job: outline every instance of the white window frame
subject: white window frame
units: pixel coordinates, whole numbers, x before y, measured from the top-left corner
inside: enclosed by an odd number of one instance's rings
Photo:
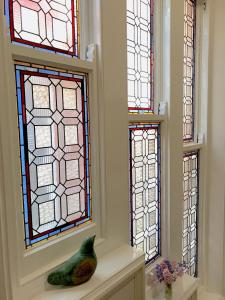
[[[99,158],[100,154],[99,143],[99,122],[97,91],[97,71],[95,52],[95,47],[91,52],[90,57],[86,60],[63,56],[59,54],[49,53],[21,45],[11,44],[4,14],[4,1],[2,1],[0,10],[1,34],[0,57],[2,69],[0,77],[1,81],[1,147],[2,145],[0,161],[2,177],[5,179],[1,193],[1,212],[3,213],[2,228],[6,229],[1,236],[1,249],[4,253],[3,259],[8,256],[6,267],[6,272],[10,274],[12,286],[6,290],[12,291],[14,298],[28,296],[27,291],[34,283],[43,278],[44,274],[62,262],[68,257],[73,254],[85,237],[96,234],[98,238],[96,244],[101,244],[103,239],[100,228],[101,199],[99,189],[100,183],[95,179],[100,177],[100,169]],[[22,206],[22,199],[19,148],[19,135],[17,119],[17,105],[14,64],[14,60],[39,64],[74,71],[83,72],[88,74],[91,118],[90,125],[91,162],[92,192],[92,216],[93,222],[81,225],[56,238],[52,238],[47,242],[39,244],[31,249],[24,251],[24,240]],[[81,57],[86,58],[86,48],[89,37],[85,30],[81,31],[86,33],[81,35]],[[81,1],[81,11],[83,15],[87,4],[87,1]],[[82,21],[83,28],[87,28],[86,21]]]

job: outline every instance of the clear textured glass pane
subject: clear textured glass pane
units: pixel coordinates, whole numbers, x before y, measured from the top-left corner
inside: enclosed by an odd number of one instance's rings
[[[37,166],[37,170],[38,186],[45,186],[50,185],[54,182],[53,181],[52,164],[48,164],[44,165],[39,165]]]
[[[52,201],[48,202],[46,202],[42,204],[39,205],[40,222],[41,225],[48,223],[52,221],[54,221],[54,202]]]
[[[131,193],[130,197],[131,203],[131,242],[132,246],[142,249],[146,255],[146,264],[160,255],[160,133],[158,124],[150,124],[148,125],[133,125],[129,127],[130,137],[130,175]]]
[[[154,60],[153,47],[153,34],[154,30],[153,26],[154,0],[127,0],[127,54],[128,76],[128,104],[129,112],[137,112],[142,113],[149,112],[153,112],[153,99],[154,95],[153,86],[153,64]]]
[[[183,160],[183,175],[184,177],[183,182],[184,202],[183,225],[183,260],[187,266],[188,271],[189,275],[193,276],[197,276],[198,250],[198,233],[197,235],[198,227],[198,217],[199,187],[199,183],[198,152],[193,152],[189,153],[185,153]]]
[[[76,109],[76,91],[74,89],[70,89],[64,88],[63,91],[63,97],[64,105],[64,109]]]
[[[35,126],[35,131],[36,147],[39,148],[50,147],[51,145],[51,130],[50,126]]]
[[[18,65],[16,67],[16,78],[18,105],[18,115],[20,136],[21,165],[24,202],[25,242],[27,247],[32,245],[39,241],[50,237],[72,227],[90,220],[90,197],[89,164],[88,125],[88,110],[86,90],[86,75],[47,69],[47,67],[27,64]]]
[[[65,126],[65,144],[68,145],[73,145],[77,144],[78,140],[77,131],[77,126],[73,126],[71,125],[69,126]]]
[[[49,90],[48,86],[38,85],[33,85],[33,103],[35,108],[49,108]]]
[[[185,0],[184,25],[184,72],[183,79],[184,77],[183,84],[183,141],[192,141],[194,138],[194,105],[195,69],[195,44],[196,22],[196,0]]]
[[[50,51],[61,52],[70,55],[78,56],[78,42],[79,38],[78,25],[78,1],[76,0],[63,1],[51,0],[43,0],[39,1],[35,0],[9,0],[9,7],[6,11],[10,26],[11,38],[13,42],[26,44],[35,47],[40,47]],[[8,2],[6,6],[8,8]]]

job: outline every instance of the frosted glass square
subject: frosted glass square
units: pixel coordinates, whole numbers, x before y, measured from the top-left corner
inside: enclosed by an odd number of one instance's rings
[[[24,31],[30,32],[32,28],[32,33],[39,34],[38,21],[38,15],[36,11],[26,8],[22,6],[21,8],[22,20],[22,27]]]
[[[67,197],[68,213],[68,214],[72,214],[80,211],[80,195],[78,194],[72,194],[74,195],[70,195]]]
[[[39,209],[40,223],[41,225],[44,224],[48,223],[52,221],[54,221],[54,203],[53,201],[49,201],[39,205]]]
[[[70,180],[74,179],[79,178],[79,164],[78,160],[72,160],[70,161],[66,161],[66,169],[67,179]]]
[[[49,88],[46,86],[37,85],[33,85],[33,95],[34,107],[37,108],[49,108]]]
[[[137,234],[142,232],[143,230],[143,218],[141,218],[137,220],[136,223],[136,230]]]
[[[76,109],[76,91],[73,89],[69,89],[63,88],[63,95],[64,109]]]
[[[35,131],[36,143],[36,147],[39,148],[50,147],[51,145],[51,130],[49,126],[35,126]]]
[[[52,184],[53,182],[52,164],[44,164],[46,165],[41,165],[37,166],[38,185],[39,186],[46,186]]]
[[[53,18],[53,28],[54,36],[55,40],[59,41],[64,42],[66,43],[67,41],[67,30],[66,23],[60,20]]]
[[[78,144],[78,137],[77,126],[73,126],[71,125],[69,126],[65,126],[65,144],[68,145],[73,145]]]

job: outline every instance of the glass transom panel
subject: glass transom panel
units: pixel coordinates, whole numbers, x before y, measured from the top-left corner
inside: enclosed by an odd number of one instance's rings
[[[25,229],[25,241],[26,247],[90,220],[91,215],[90,208],[89,157],[88,132],[88,112],[86,88],[86,75],[51,70],[46,67],[17,63],[16,68],[16,78],[18,105],[18,115],[20,135],[21,162]]]
[[[160,139],[159,124],[151,124],[149,125],[132,125],[129,127],[130,139],[130,175],[131,193],[130,197],[131,203],[131,242],[132,246],[142,249],[145,253],[146,257],[146,263],[150,262],[160,255]]]
[[[39,1],[33,0],[5,0],[6,8],[6,12],[8,16],[11,36],[11,41],[28,45],[35,47],[43,48],[50,51],[59,52],[74,56],[78,56],[78,42],[79,38],[78,25],[78,0],[43,0]]]

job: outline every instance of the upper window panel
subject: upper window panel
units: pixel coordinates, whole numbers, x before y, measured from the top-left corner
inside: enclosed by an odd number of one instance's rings
[[[130,113],[149,113],[153,112],[153,98],[154,94],[153,85],[153,64],[154,60],[153,53],[153,24],[154,2],[153,0],[127,0],[127,53],[128,75],[128,107]]]
[[[59,52],[74,56],[78,56],[79,49],[78,10],[78,1],[74,0],[43,0],[39,1],[35,0],[10,0],[6,2],[6,11],[8,14],[8,18],[10,26],[11,42],[26,44],[34,47],[43,48],[50,51]]]
[[[184,90],[183,99],[183,140],[188,142],[194,140],[194,102],[195,80],[195,43],[196,21],[196,0],[185,0],[184,25],[184,72],[183,79],[184,77],[183,86]]]

